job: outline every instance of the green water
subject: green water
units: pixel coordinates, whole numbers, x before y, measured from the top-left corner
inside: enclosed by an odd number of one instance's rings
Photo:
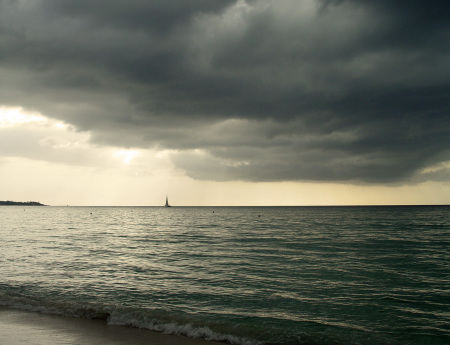
[[[0,206],[0,304],[44,312],[104,318],[111,324],[120,324],[243,344],[427,344],[450,344],[450,207],[191,207],[24,207]]]

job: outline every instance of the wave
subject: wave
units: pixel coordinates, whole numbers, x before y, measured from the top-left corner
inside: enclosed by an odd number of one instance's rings
[[[180,324],[176,322],[162,322],[159,320],[152,318],[148,319],[145,314],[138,316],[134,313],[113,313],[107,320],[108,324],[113,325],[128,326],[155,331],[162,332],[166,334],[183,335],[191,338],[204,339],[210,341],[215,341],[226,342],[231,344],[252,345],[261,344],[261,342],[229,334],[221,333],[216,332],[205,326],[201,327],[193,325],[189,323],[185,324]]]
[[[82,305],[49,303],[45,303],[24,297],[9,297],[0,293],[0,306],[10,308],[53,315],[73,317],[87,319],[102,319],[109,325],[130,327],[165,333],[166,334],[187,336],[189,338],[202,339],[209,341],[216,341],[239,345],[262,345],[261,341],[227,333],[225,329],[223,332],[213,330],[205,325],[195,325],[189,322],[181,323],[178,321],[170,320],[167,312],[156,310],[129,310],[121,308],[113,308],[87,304]],[[158,314],[164,314],[160,320]]]

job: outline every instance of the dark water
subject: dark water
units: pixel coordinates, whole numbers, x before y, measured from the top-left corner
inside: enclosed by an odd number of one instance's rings
[[[0,207],[0,305],[89,318],[106,318],[110,324],[120,324],[241,344],[405,344],[450,344],[450,207],[440,206],[416,207],[176,207],[11,207]]]

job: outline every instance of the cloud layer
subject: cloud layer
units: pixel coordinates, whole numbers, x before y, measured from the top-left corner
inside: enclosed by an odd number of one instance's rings
[[[280,181],[288,180],[347,181],[358,183],[401,183],[412,180],[450,179],[446,162],[450,161],[450,116],[449,112],[450,78],[450,11],[446,1],[376,1],[262,0],[246,1],[204,0],[190,1],[172,0],[144,2],[136,0],[81,0],[49,1],[0,0],[0,105],[25,107],[70,124],[80,131],[88,131],[96,144],[140,148],[170,149],[172,162],[193,178],[215,180]]]

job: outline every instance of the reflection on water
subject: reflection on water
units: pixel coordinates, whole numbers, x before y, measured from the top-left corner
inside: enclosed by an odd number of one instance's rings
[[[39,309],[49,312],[77,313],[82,316],[105,315],[111,322],[167,331],[169,323],[176,330],[192,335],[200,329],[208,329],[209,338],[245,343],[246,339],[258,339],[268,343],[301,344],[446,344],[449,335],[450,237],[450,207],[227,207],[223,208],[181,207],[38,207],[0,207],[1,231],[0,257],[2,264],[0,290],[0,299],[3,304]]]

